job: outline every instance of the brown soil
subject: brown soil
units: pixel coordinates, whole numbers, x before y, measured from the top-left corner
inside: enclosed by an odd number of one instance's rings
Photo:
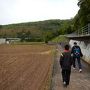
[[[51,52],[52,47],[45,45],[0,45],[0,90],[48,90],[49,86],[47,86],[47,83],[50,82],[50,78],[49,80],[51,73],[53,58]]]

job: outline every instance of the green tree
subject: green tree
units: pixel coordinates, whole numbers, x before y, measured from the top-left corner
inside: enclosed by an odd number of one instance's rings
[[[74,20],[75,22],[74,21],[74,26],[77,30],[78,29],[84,26],[89,23],[90,23],[90,0],[79,0],[78,5],[80,8],[77,15],[76,15]]]
[[[2,29],[2,25],[0,25],[0,29]]]
[[[17,35],[17,37],[21,39],[22,43],[25,39],[26,37],[26,35],[24,31],[20,32],[18,32]]]
[[[29,31],[25,33],[25,37],[29,42],[31,38],[31,32]]]

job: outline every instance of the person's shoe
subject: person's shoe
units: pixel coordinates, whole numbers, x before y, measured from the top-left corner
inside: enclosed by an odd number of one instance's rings
[[[65,87],[67,87],[66,82],[64,80],[63,85]]]
[[[66,82],[64,80],[63,84],[66,85]]]
[[[82,71],[82,69],[79,69],[80,74]]]
[[[77,68],[73,67],[74,70]]]

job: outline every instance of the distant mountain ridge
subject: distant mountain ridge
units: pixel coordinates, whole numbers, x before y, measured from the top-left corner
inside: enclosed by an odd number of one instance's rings
[[[67,31],[69,30],[67,29],[71,30],[71,31],[68,32],[72,32],[72,31],[71,28],[72,23],[73,25],[72,19],[62,20],[56,19],[54,20],[49,20],[34,22],[20,23],[16,24],[2,25],[0,28],[0,37],[6,37],[4,38],[9,37],[21,37],[28,38],[34,40],[34,39],[38,39],[42,41],[45,41],[46,37],[48,40],[50,39],[61,34],[68,33]]]

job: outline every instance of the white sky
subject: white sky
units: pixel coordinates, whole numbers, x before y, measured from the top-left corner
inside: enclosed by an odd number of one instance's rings
[[[74,17],[77,13],[79,9],[79,7],[77,5],[78,0],[0,0],[0,24],[5,24],[18,23],[25,22],[38,21],[52,19],[69,19]]]

